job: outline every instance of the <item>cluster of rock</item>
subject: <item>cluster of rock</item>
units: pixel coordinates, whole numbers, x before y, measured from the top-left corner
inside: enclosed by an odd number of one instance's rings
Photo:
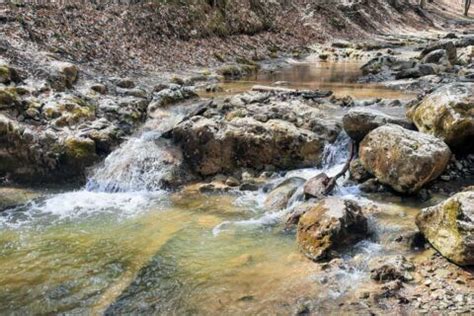
[[[0,177],[7,177],[18,181],[31,182],[58,180],[69,180],[83,176],[86,168],[106,155],[136,129],[147,118],[147,110],[150,104],[154,107],[159,106],[194,96],[192,92],[180,86],[161,87],[159,91],[148,91],[144,88],[136,86],[135,82],[129,79],[110,78],[100,83],[79,79],[82,74],[76,65],[65,62],[52,61],[41,67],[40,75],[28,76],[26,71],[21,71],[6,64],[0,65],[0,152]]]
[[[350,163],[351,180],[361,183],[361,189],[374,191],[390,189],[401,194],[426,194],[425,188],[439,178],[446,182],[469,169],[463,162],[469,163],[469,156],[460,161],[454,159],[454,154],[461,156],[473,152],[474,141],[474,83],[464,80],[457,80],[451,83],[442,84],[408,107],[406,117],[395,117],[370,108],[356,107],[350,109],[342,120],[344,130],[358,145],[358,158]],[[366,219],[361,207],[352,201],[346,201],[333,197],[325,198],[325,188],[331,180],[326,174],[320,174],[307,181],[292,179],[290,187],[287,182],[273,190],[266,200],[267,207],[280,209],[288,207],[288,202],[299,188],[303,187],[303,196],[310,200],[294,208],[289,217],[287,224],[297,224],[298,242],[304,254],[315,261],[337,256],[338,251],[367,236]],[[460,265],[474,265],[474,220],[472,192],[461,192],[436,206],[422,210],[417,219],[418,228],[426,238],[443,256]],[[425,48],[421,53],[419,60],[402,61],[392,57],[380,57],[369,62],[363,69],[366,73],[381,73],[384,69],[392,72],[394,78],[413,78],[443,72],[459,72],[461,68],[456,65],[460,62],[456,49],[470,44],[467,39],[455,42],[443,41]],[[384,266],[375,276],[384,278],[380,271],[388,270],[393,274],[398,273],[393,266]],[[399,279],[404,279],[403,275],[397,274]],[[462,70],[473,68],[469,65]]]
[[[440,86],[444,84],[459,81],[471,82],[474,80],[472,68],[472,58],[470,50],[474,42],[474,36],[467,36],[457,39],[444,39],[433,42],[424,47],[420,48],[421,52],[416,58],[406,59],[388,54],[381,54],[368,62],[361,68],[365,76],[361,81],[375,81],[400,80],[411,79],[407,87],[418,88],[431,88]],[[407,86],[400,82],[397,86],[402,87]]]
[[[306,100],[286,94],[256,93],[255,92],[235,96],[222,102],[214,101],[201,108],[199,112],[185,120],[172,129],[171,136],[174,142],[181,146],[185,158],[194,170],[201,176],[210,176],[218,174],[232,174],[237,168],[248,168],[259,171],[270,169],[290,169],[317,166],[321,161],[325,145],[335,141],[341,130],[340,124],[334,121],[323,119],[322,111],[313,105],[318,101]]]
[[[359,158],[351,164],[351,178],[362,183],[375,176],[377,182],[383,184],[400,193],[411,194],[418,192],[426,185],[439,177],[446,170],[452,154],[471,152],[474,138],[474,83],[452,83],[439,88],[408,109],[407,116],[419,131],[414,131],[407,121],[393,119],[382,113],[372,112],[368,114],[364,110],[352,109],[343,119],[345,131],[359,144]],[[447,258],[460,265],[474,265],[474,244],[472,240],[474,233],[474,202],[471,192],[463,192],[456,195],[439,205],[423,210],[417,219],[417,225],[430,243]],[[464,166],[458,162],[462,171]]]

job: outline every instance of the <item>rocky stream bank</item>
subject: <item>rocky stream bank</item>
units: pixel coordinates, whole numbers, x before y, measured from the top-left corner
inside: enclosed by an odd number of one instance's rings
[[[261,65],[248,61],[187,76],[176,76],[165,82],[106,76],[83,76],[80,65],[45,58],[34,73],[3,61],[0,69],[0,175],[6,185],[22,183],[86,183],[92,191],[125,191],[119,182],[128,181],[116,173],[128,168],[130,177],[145,178],[159,166],[160,174],[151,183],[139,188],[151,191],[166,188],[179,195],[240,195],[246,192],[263,193],[265,215],[277,219],[279,234],[295,234],[299,249],[319,269],[316,280],[322,287],[337,284],[341,274],[362,270],[371,276],[340,298],[327,298],[343,312],[386,313],[438,313],[469,314],[474,308],[474,190],[474,76],[473,52],[474,34],[448,34],[442,38],[389,38],[375,47],[367,42],[356,44],[338,42],[313,48],[321,62],[363,60],[361,83],[379,82],[394,89],[410,90],[419,96],[411,99],[385,99],[381,97],[363,100],[335,95],[332,91],[296,89],[281,82],[237,94],[217,95],[210,99],[201,99],[200,94],[225,90],[224,79],[244,77]],[[300,292],[301,299],[294,306],[294,313],[305,314],[322,311],[316,298]],[[1,210],[5,214],[35,197],[35,191],[22,191],[16,203],[2,197]],[[136,137],[160,155],[142,156],[127,150]],[[372,257],[356,251],[365,243],[381,248],[379,256]],[[120,297],[117,293],[117,304],[110,305],[109,312],[120,311]],[[13,188],[1,188],[2,195],[11,196]],[[104,186],[99,172],[109,175]],[[343,155],[335,164],[333,154]]]

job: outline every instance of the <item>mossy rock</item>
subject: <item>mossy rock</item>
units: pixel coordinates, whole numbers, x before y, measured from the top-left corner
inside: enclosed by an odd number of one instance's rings
[[[464,266],[469,265],[474,265],[474,241],[472,237],[474,236],[474,191],[469,191],[458,193],[440,204],[422,210],[416,219],[416,223],[420,230],[435,249],[437,250],[445,257],[456,264]]]
[[[22,204],[26,203],[32,199],[37,197],[41,194],[35,192],[28,189],[14,188],[5,187],[7,188],[0,188],[0,212],[8,208],[14,207]]]
[[[77,165],[87,165],[95,161],[97,157],[96,152],[96,145],[94,141],[90,138],[76,137],[71,136],[66,139],[64,144],[65,150],[65,154],[66,160],[68,164]]]
[[[0,88],[0,110],[1,108],[5,108],[14,107],[18,102],[18,98],[16,92],[14,88]]]
[[[419,130],[422,132],[433,135],[444,140],[454,151],[474,151],[474,144],[472,141],[474,137],[474,83],[456,83],[443,86],[426,97],[418,104],[414,106],[407,111],[407,117],[412,120]]]
[[[247,64],[231,65],[227,65],[223,66],[219,69],[217,70],[218,74],[222,75],[226,78],[231,79],[237,79],[243,76],[245,76],[249,75],[258,71],[259,66],[255,63],[253,64]]]
[[[418,192],[424,185],[438,177],[445,169],[451,156],[451,152],[446,144],[441,140],[435,137],[418,132],[405,129],[397,125],[392,124],[388,124],[377,128],[368,133],[359,145],[359,154],[360,160],[364,168],[377,178],[382,183],[388,185],[398,192],[412,194]]]
[[[22,80],[21,79],[16,69],[12,68],[7,65],[0,65],[0,83],[7,84],[12,83],[10,82],[18,83]]]
[[[0,83],[6,84],[10,82],[10,70],[7,66],[3,65],[0,65]]]
[[[366,237],[368,231],[366,218],[363,214],[361,208],[356,202],[335,197],[328,197],[316,203],[311,207],[308,206],[307,210],[301,217],[298,224],[297,235],[298,246],[305,256],[313,260],[319,260],[330,259],[340,251],[351,247],[358,241]]]

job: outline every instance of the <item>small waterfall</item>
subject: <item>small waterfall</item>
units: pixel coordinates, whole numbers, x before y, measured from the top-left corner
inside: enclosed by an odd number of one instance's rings
[[[139,135],[130,139],[110,154],[105,160],[102,165],[95,169],[89,178],[85,189],[89,191],[106,192],[125,192],[148,191],[159,191],[162,187],[162,179],[171,172],[177,161],[181,158],[181,154],[179,150],[171,145],[169,141],[161,138],[162,134],[173,127],[183,119],[185,110],[181,107],[177,107],[167,112],[162,112],[161,118],[156,118],[147,122]]]
[[[161,183],[160,181],[167,170],[165,162],[167,158],[167,152],[162,149],[166,145],[164,141],[159,139],[162,134],[154,132],[145,132],[139,137],[130,139],[122,146],[108,156],[101,167],[97,168],[89,179],[85,189],[90,191],[107,192],[153,191],[159,190]]]
[[[346,162],[350,155],[349,148],[351,140],[349,136],[343,131],[338,136],[335,142],[330,144],[326,145],[323,152],[323,160],[321,170],[323,171],[327,171],[336,166],[342,165]]]

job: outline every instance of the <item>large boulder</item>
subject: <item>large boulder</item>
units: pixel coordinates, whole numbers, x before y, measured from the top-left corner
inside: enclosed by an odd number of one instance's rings
[[[433,136],[405,129],[397,125],[389,124],[378,128],[369,133],[360,144],[359,153],[360,159],[363,167],[376,177],[380,182],[390,186],[395,190],[402,193],[413,193],[421,189],[423,185],[436,178],[443,172],[446,167],[451,155],[450,149],[443,141]]]
[[[474,191],[460,192],[443,202],[435,206],[423,209],[416,219],[416,223],[420,230],[428,241],[445,257],[451,261],[459,265],[474,265]]]
[[[196,112],[179,124],[172,130],[171,135],[175,143],[179,144],[183,150],[184,156],[192,168],[199,174],[205,176],[221,173],[231,173],[239,168],[250,168],[256,170],[262,170],[268,167],[283,169],[291,169],[315,166],[321,162],[324,147],[327,143],[335,141],[333,130],[339,127],[328,120],[328,128],[323,128],[324,122],[321,118],[321,112],[299,100],[291,101],[280,101],[278,96],[272,99],[268,94],[253,93],[236,96],[222,103],[212,103]]]
[[[425,76],[436,74],[439,70],[437,66],[433,64],[418,64],[414,66],[414,67],[406,69],[401,70],[397,72],[396,71],[395,77],[396,79],[400,79],[419,78]]]
[[[444,50],[445,51],[449,61],[451,64],[455,64],[457,60],[457,51],[456,47],[452,41],[449,41],[443,40],[430,45],[424,48],[420,54],[420,58],[423,59],[429,54],[434,51]]]
[[[450,147],[456,151],[460,150],[464,151],[474,149],[474,83],[454,83],[442,87],[427,96],[418,104],[414,106],[407,111],[407,115],[414,123],[421,132],[427,133],[443,139]]]
[[[324,146],[324,140],[313,132],[299,129],[290,123],[280,120],[271,120],[265,123],[259,122],[252,118],[238,118],[227,123],[219,123],[213,120],[202,117],[197,117],[180,124],[173,130],[173,136],[176,141],[181,144],[186,158],[199,174],[206,175],[211,175],[219,173],[228,173],[239,167],[247,167],[262,170],[268,165],[284,169],[314,166],[320,162]]]
[[[333,197],[329,197],[320,201],[304,213],[299,220],[297,231],[297,241],[302,252],[308,257],[313,260],[329,259],[342,250],[353,245],[356,242],[366,237],[367,233],[367,219],[363,214],[361,208],[356,202]]]
[[[354,108],[344,115],[343,120],[343,126],[346,133],[354,140],[358,142],[362,140],[369,132],[381,126],[389,123],[396,124],[409,129],[413,129],[413,125],[404,118],[400,118],[394,117],[373,109],[363,108]]]
[[[427,63],[445,63],[449,62],[448,56],[446,50],[442,49],[440,49],[432,51],[425,56],[423,58],[421,61],[426,64]]]

